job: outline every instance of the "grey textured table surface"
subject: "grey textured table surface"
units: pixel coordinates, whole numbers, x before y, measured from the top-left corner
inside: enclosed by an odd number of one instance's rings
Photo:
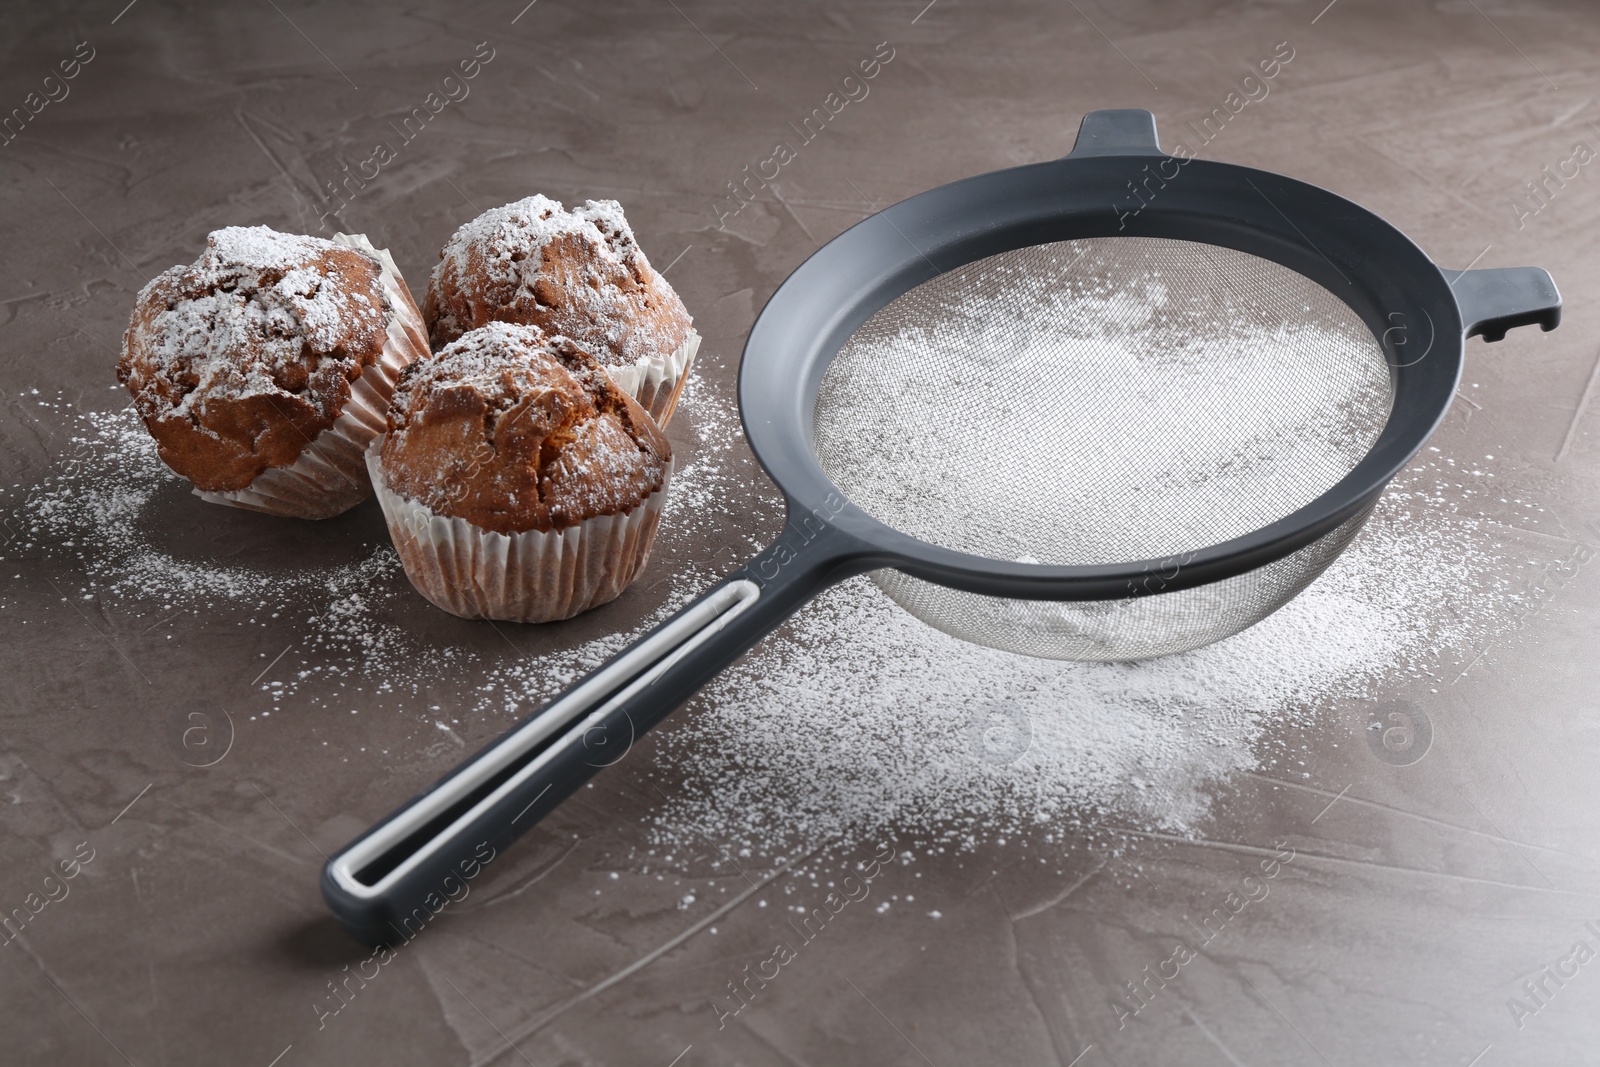
[[[1600,825],[1596,576],[1586,564],[1600,538],[1595,389],[1596,176],[1574,147],[1600,145],[1600,15],[1582,2],[1038,3],[569,3],[171,5],[9,5],[3,42],[0,323],[5,510],[0,711],[0,906],[8,915],[0,968],[0,1061],[9,1064],[968,1064],[1581,1064],[1600,1058]],[[1568,303],[1562,329],[1468,344],[1471,389],[1434,442],[1451,462],[1491,454],[1539,510],[1535,525],[1483,508],[1525,558],[1523,606],[1485,646],[1438,648],[1439,680],[1401,679],[1274,723],[1249,765],[1208,785],[1210,813],[1176,835],[1089,812],[1031,851],[981,835],[970,850],[928,854],[906,835],[895,909],[853,908],[731,1019],[729,984],[771,954],[784,887],[826,891],[758,850],[736,871],[719,841],[652,857],[650,831],[707,732],[670,747],[651,737],[487,871],[470,898],[378,967],[327,918],[316,883],[323,856],[511,721],[470,710],[483,673],[636,626],[678,587],[724,571],[779,523],[770,488],[737,442],[719,460],[721,509],[678,516],[641,583],[614,604],[558,628],[494,628],[449,620],[413,597],[392,571],[373,578],[391,625],[456,656],[412,690],[375,690],[352,643],[308,638],[302,619],[327,609],[303,573],[346,576],[385,539],[375,505],[319,526],[272,522],[206,505],[170,483],[121,523],[181,569],[241,560],[262,580],[236,595],[130,588],[104,531],[42,538],[37,506],[59,480],[118,469],[81,420],[126,406],[111,373],[134,292],[156,271],[193,258],[210,228],[248,222],[315,234],[324,220],[373,236],[419,290],[444,238],[480,209],[529,194],[617,197],[705,334],[696,398],[671,429],[688,458],[730,441],[739,346],[763,299],[811,250],[879,206],[954,178],[1064,153],[1085,110],[1147,106],[1172,140],[1202,121],[1282,41],[1295,58],[1205,151],[1329,187],[1392,220],[1444,266],[1540,264],[1555,275]],[[880,44],[893,60],[735,216],[727,184],[752,170]],[[1190,958],[1173,964],[1173,942],[1272,856],[1294,850],[1263,897]],[[1431,723],[1431,748],[1366,744],[1375,708]],[[875,840],[848,841],[807,859],[813,875],[869,856]],[[716,701],[699,701],[665,729],[717,715]],[[475,54],[483,61],[465,85],[443,79]]]

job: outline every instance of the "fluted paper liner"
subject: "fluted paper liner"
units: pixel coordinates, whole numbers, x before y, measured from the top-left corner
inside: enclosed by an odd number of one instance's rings
[[[377,250],[364,234],[340,234],[333,236],[332,242],[359,250],[378,262],[388,315],[387,337],[379,360],[368,366],[352,385],[350,398],[334,423],[310,441],[293,464],[264,471],[244,489],[220,492],[193,490],[206,501],[272,514],[309,519],[331,518],[366,500],[372,490],[363,456],[368,443],[387,429],[387,412],[400,371],[410,363],[429,354],[426,330],[420,313],[388,250]]]
[[[673,466],[669,462],[660,488],[628,512],[594,517],[566,529],[505,534],[484,529],[461,518],[441,515],[424,505],[389,489],[382,475],[380,455],[386,434],[373,440],[366,451],[367,469],[407,576],[421,595],[439,608],[461,617],[520,622],[545,622],[566,619],[616,598],[641,572],[647,563],[667,493]]]
[[[627,366],[607,368],[608,374],[621,389],[633,395],[638,402],[655,420],[659,426],[665,427],[670,420],[701,341],[700,335],[691,328],[688,336],[678,348],[669,354],[651,354]]]

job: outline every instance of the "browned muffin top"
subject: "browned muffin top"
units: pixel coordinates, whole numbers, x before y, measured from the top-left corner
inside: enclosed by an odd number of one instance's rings
[[[458,229],[446,245],[430,279],[423,311],[435,349],[488,322],[499,321],[538,325],[549,333],[570,336],[607,365],[629,365],[650,354],[670,354],[688,337],[693,322],[673,288],[651,268],[616,201],[589,201],[569,212],[559,202],[537,195],[490,210]]]
[[[547,335],[537,327],[493,322],[464,335],[433,357],[410,365],[400,377],[389,416],[389,433],[381,451],[381,467],[388,488],[441,514],[462,518],[481,528],[503,533],[566,528],[592,517],[629,511],[662,486],[672,451],[651,417],[610,379],[595,358],[568,337]]]
[[[334,423],[350,398],[350,384],[381,355],[386,339],[387,313],[379,265],[361,252],[319,238],[284,234],[261,226],[224,228],[210,233],[205,250],[192,265],[171,267],[146,285],[137,298],[117,370],[167,465],[205,491],[242,490],[267,468],[291,465],[311,440]]]

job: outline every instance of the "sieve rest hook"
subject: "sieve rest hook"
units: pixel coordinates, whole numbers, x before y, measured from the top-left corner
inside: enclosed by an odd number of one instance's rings
[[[1488,342],[1501,341],[1509,329],[1537,323],[1545,332],[1556,328],[1561,319],[1561,297],[1551,276],[1542,268],[1522,267],[1457,271],[1440,268],[1450,287],[1461,313],[1465,337],[1480,335]]]
[[[1077,138],[1068,158],[1096,156],[1165,155],[1159,145],[1154,114],[1145,109],[1107,109],[1087,113],[1082,120]]]

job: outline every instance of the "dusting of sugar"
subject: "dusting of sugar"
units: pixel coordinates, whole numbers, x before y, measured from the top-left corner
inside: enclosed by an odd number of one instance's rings
[[[1312,721],[1320,704],[1362,694],[1384,678],[1430,671],[1440,648],[1465,648],[1493,627],[1498,555],[1479,546],[1473,523],[1439,511],[1406,516],[1419,494],[1401,489],[1382,504],[1360,539],[1306,592],[1260,624],[1224,641],[1184,654],[1134,663],[1071,663],[1033,658],[968,644],[917,622],[865,579],[853,579],[810,604],[757,655],[727,671],[705,694],[713,709],[664,736],[665,761],[681,784],[656,829],[662,844],[687,844],[699,833],[771,856],[845,833],[867,841],[895,830],[968,843],[1075,825],[1111,824],[1182,833],[1195,829],[1209,812],[1211,791],[1228,775],[1258,766],[1257,743],[1276,725]]]
[[[128,339],[139,355],[134,367],[143,414],[194,417],[212,399],[298,394],[319,405],[328,402],[315,392],[285,386],[307,372],[307,350],[348,365],[345,376],[352,379],[361,370],[357,354],[347,354],[339,347],[353,336],[382,339],[387,311],[374,273],[371,283],[376,302],[361,293],[357,282],[336,267],[329,274],[310,265],[332,252],[344,256],[361,253],[319,238],[281,233],[264,226],[223,228],[210,233],[206,249],[193,264],[176,266],[155,277],[139,294],[136,310],[158,296],[169,304],[143,323],[136,314]],[[147,372],[159,388],[154,391],[144,388]],[[323,413],[336,418],[338,410]]]
[[[472,278],[471,286],[506,294],[503,303],[540,304],[535,289],[542,279],[545,247],[562,239],[575,240],[584,252],[562,258],[564,274],[557,282],[578,316],[562,327],[579,341],[597,348],[596,356],[608,364],[671,351],[682,339],[669,333],[672,320],[638,315],[618,284],[619,279],[653,278],[654,274],[618,202],[611,200],[590,200],[568,211],[557,201],[538,194],[486,211],[458,228],[443,248],[430,280],[433,293]],[[460,334],[471,324],[457,322],[446,302],[439,303],[439,314],[450,335]]]
[[[825,470],[851,501],[897,530],[946,547],[1010,561],[1025,556],[1051,564],[1094,564],[1158,558],[1217,544],[1274,522],[1326,492],[1365,456],[1386,422],[1391,398],[1389,368],[1373,336],[1353,311],[1289,269],[1240,253],[1176,241],[1111,238],[1035,247],[990,258],[934,279],[896,299],[869,319],[827,367],[815,407],[815,450]]]
[[[652,865],[709,837],[743,855],[772,856],[842,831],[864,838],[910,832],[960,845],[1112,825],[1187,833],[1204,824],[1215,787],[1233,773],[1261,765],[1264,739],[1283,724],[1311,723],[1325,703],[1459,660],[1493,636],[1523,597],[1521,575],[1549,560],[1520,544],[1515,552],[1486,533],[1479,516],[1486,507],[1516,507],[1531,524],[1539,507],[1489,480],[1503,465],[1428,452],[1390,488],[1361,537],[1312,587],[1265,622],[1227,641],[1183,655],[1134,664],[1073,664],[1033,659],[965,644],[915,622],[859,578],[830,590],[718,680],[659,733],[647,770],[671,798],[651,814]],[[187,607],[208,618],[247,614],[261,628],[293,611],[297,644],[258,689],[303,717],[323,709],[421,711],[405,760],[438,743],[437,715],[506,725],[594,668],[732,566],[678,562],[662,605],[623,633],[538,655],[511,654],[499,641],[470,647],[431,638],[411,625],[419,606],[389,545],[375,546],[347,564],[270,570],[232,561],[175,556],[147,512],[178,486],[132,411],[88,412],[32,397],[74,434],[47,477],[10,489],[7,560],[53,558],[75,564],[87,591],[116,605],[119,613],[153,617]],[[690,384],[674,430],[698,436],[675,484],[656,550],[666,558],[691,558],[708,533],[745,530],[752,509],[772,506],[773,492],[739,469],[738,422],[730,402],[707,384]],[[447,710],[435,704],[441,679],[464,679]]]
[[[548,335],[538,327],[493,321],[457,338],[428,360],[416,362],[402,374],[389,412],[389,439],[384,450],[387,473],[405,469],[412,484],[405,492],[418,492],[416,470],[427,474],[418,499],[443,514],[457,514],[454,486],[475,484],[472,506],[512,515],[537,528],[571,525],[589,517],[626,511],[662,486],[671,456],[658,454],[659,437],[636,435],[605,405],[621,403],[622,392],[586,350],[562,335]],[[449,451],[424,451],[418,460],[408,452],[408,443],[431,418],[457,419],[466,395],[483,402],[487,416]],[[518,434],[560,441],[551,457],[543,458],[548,442],[530,456],[515,447]],[[535,498],[519,509],[519,489]],[[563,436],[556,439],[550,427],[563,424]],[[655,428],[641,412],[647,430]]]

